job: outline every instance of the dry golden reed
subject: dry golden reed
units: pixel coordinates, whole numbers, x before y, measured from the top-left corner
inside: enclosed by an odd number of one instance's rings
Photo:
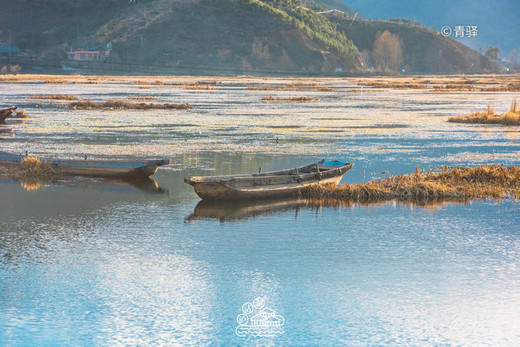
[[[340,186],[324,185],[313,185],[305,193],[306,197],[322,199],[337,199],[346,201],[367,203],[397,199],[405,201],[422,203],[436,201],[465,201],[475,199],[483,199],[490,198],[498,200],[507,197],[520,198],[520,166],[513,166],[489,165],[472,168],[468,167],[443,167],[438,171],[428,171],[417,169],[411,173],[390,177],[361,184],[345,184]]]
[[[466,123],[491,124],[514,125],[520,125],[520,106],[515,98],[512,103],[508,112],[507,112],[502,115],[497,114],[490,104],[488,104],[487,109],[481,112],[477,111],[470,114],[466,116],[460,116],[450,117],[447,122]]]
[[[78,98],[72,95],[60,94],[54,94],[50,95],[46,95],[32,96],[28,96],[27,99],[46,100],[78,100]]]
[[[57,173],[50,164],[43,161],[36,157],[25,157],[21,162],[19,166],[15,169],[11,170],[11,174],[17,177],[28,180],[51,179],[55,177]]]
[[[17,112],[14,116],[14,118],[29,118],[29,116],[26,112],[25,110],[19,110],[21,111],[17,111]]]
[[[303,96],[305,97],[275,97],[271,95],[272,96],[262,97],[261,100],[264,101],[278,101],[297,102],[308,102],[317,101],[320,99]]]
[[[337,90],[333,88],[322,86],[324,87],[318,87],[314,88],[314,91],[323,92],[337,92]]]
[[[150,97],[142,96],[140,97],[127,97],[127,99],[132,100],[149,101],[157,101],[158,98],[156,97]]]
[[[109,100],[103,103],[98,103],[93,101],[85,100],[69,103],[69,108],[74,109],[105,109],[109,110],[118,109],[135,109],[139,110],[156,109],[178,109],[187,110],[194,108],[189,104],[177,104],[167,103],[163,104],[143,103],[130,103],[123,100]]]

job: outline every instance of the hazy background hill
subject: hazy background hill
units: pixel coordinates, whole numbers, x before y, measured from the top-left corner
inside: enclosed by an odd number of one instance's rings
[[[355,11],[359,11],[362,16],[372,19],[383,19],[401,17],[422,22],[428,27],[434,26],[438,30],[445,25],[452,27],[456,25],[478,25],[478,37],[472,38],[456,39],[477,51],[480,47],[484,51],[491,46],[498,46],[501,51],[501,56],[507,57],[513,49],[520,49],[520,1],[516,0],[342,0],[345,4]]]
[[[233,73],[252,72],[275,73],[308,73],[327,74],[355,72],[366,72],[369,68],[389,73],[402,71],[413,72],[469,72],[492,71],[493,67],[488,60],[460,43],[442,36],[432,30],[410,25],[360,20],[362,16],[354,18],[355,12],[339,0],[321,0],[319,5],[312,1],[290,0],[137,0],[22,0],[13,1],[0,0],[0,41],[34,54],[36,62],[26,62],[27,66],[52,62],[57,66],[68,66],[73,68],[114,70],[114,72],[142,72],[165,71],[197,73]],[[104,46],[110,43],[112,50],[110,58],[95,62],[67,61],[66,52],[77,43]],[[324,4],[344,12],[330,12]]]

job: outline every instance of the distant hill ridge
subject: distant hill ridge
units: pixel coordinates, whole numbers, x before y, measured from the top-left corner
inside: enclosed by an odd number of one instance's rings
[[[312,1],[290,0],[136,0],[130,3],[126,0],[23,0],[14,1],[0,0],[0,38],[24,49],[30,49],[45,59],[65,60],[65,53],[72,43],[112,44],[112,53],[107,64],[116,63],[128,67],[129,73],[134,67],[151,66],[163,66],[181,69],[199,68],[210,74],[212,70],[243,71],[322,73],[332,73],[339,68],[346,72],[363,70],[361,50],[371,51],[379,30],[391,30],[405,39],[412,37],[419,42],[424,38],[446,43],[442,45],[446,52],[444,60],[462,56],[471,50],[461,44],[439,37],[432,39],[434,34],[425,29],[410,27],[403,29],[396,23],[395,27],[381,26],[376,22],[352,21],[353,13],[348,7],[335,0],[324,1],[347,14],[343,17],[324,13],[327,8]],[[468,72],[468,62],[464,60],[438,64],[419,64],[413,62],[426,61],[435,61],[435,52],[405,44],[405,61],[408,67],[435,72]]]

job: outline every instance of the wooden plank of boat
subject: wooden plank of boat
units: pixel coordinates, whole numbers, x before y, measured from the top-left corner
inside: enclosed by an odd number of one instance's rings
[[[185,182],[193,186],[196,194],[204,200],[246,200],[287,197],[295,195],[303,191],[313,184],[338,184],[341,180],[344,174],[352,168],[354,164],[335,161],[330,161],[326,162],[323,160],[320,162],[291,169],[253,174],[249,174],[221,176],[213,176],[191,177],[185,179]]]
[[[125,161],[119,160],[108,161],[100,160],[73,160],[51,159],[41,159],[51,165],[57,170],[59,174],[67,176],[106,177],[118,178],[145,177],[150,177],[157,171],[158,167],[168,164],[168,160]],[[0,152],[0,165],[7,166],[15,166],[20,164],[26,156],[4,152]]]

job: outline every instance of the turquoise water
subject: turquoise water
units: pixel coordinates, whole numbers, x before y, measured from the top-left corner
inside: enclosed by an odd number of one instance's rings
[[[6,128],[15,134],[0,135],[1,149],[67,157],[96,156],[140,157],[156,156],[170,158],[174,162],[154,176],[161,191],[153,187],[137,187],[118,182],[64,180],[32,187],[5,178],[0,181],[0,345],[297,345],[518,345],[520,341],[520,216],[518,203],[513,201],[417,206],[395,202],[374,205],[322,206],[301,200],[235,204],[203,205],[182,178],[190,175],[253,172],[301,165],[323,157],[351,160],[357,165],[344,179],[360,183],[389,171],[402,173],[419,166],[484,162],[519,163],[517,135],[492,126],[464,126],[443,123],[446,118],[476,102],[486,102],[482,95],[449,94],[439,98],[416,91],[388,96],[381,92],[350,95],[346,86],[333,96],[322,95],[318,105],[264,105],[243,88],[231,86],[209,94],[183,91],[164,95],[164,101],[202,100],[193,111],[164,114],[158,111],[143,112],[73,111],[53,105],[38,106],[24,96],[41,93],[47,85],[16,84],[4,87],[3,99],[8,95],[34,116],[23,123],[12,121]],[[281,334],[239,337],[235,332],[243,305],[259,297],[284,320]],[[57,86],[52,93],[88,92],[96,95],[153,93],[130,85]],[[506,103],[511,94],[489,96]],[[329,81],[329,85],[341,88],[343,81]],[[233,124],[230,114],[241,120]]]

